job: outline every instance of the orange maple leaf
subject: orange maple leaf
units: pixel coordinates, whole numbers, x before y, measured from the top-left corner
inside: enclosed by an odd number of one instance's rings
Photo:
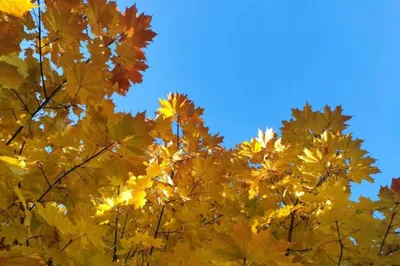
[[[392,190],[398,194],[400,195],[400,177],[396,178],[392,178],[391,189]]]

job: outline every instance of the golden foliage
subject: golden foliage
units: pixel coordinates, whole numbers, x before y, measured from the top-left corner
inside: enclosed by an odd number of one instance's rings
[[[357,203],[350,200],[350,182],[373,181],[372,175],[380,172],[361,145],[362,141],[345,132],[350,117],[342,114],[342,107],[327,107],[315,112],[308,103],[303,110],[294,109],[290,121],[284,121],[279,134],[270,129],[230,150],[224,149],[221,136],[211,134],[202,119],[203,109],[197,107],[186,95],[175,93],[160,101],[160,106],[154,118],[146,117],[145,112],[134,115],[114,112],[113,94],[125,95],[131,85],[142,81],[141,72],[146,69],[144,48],[156,36],[150,27],[151,17],[137,12],[135,5],[121,13],[114,2],[104,0],[36,1],[4,1],[0,2],[0,176],[0,265],[281,265],[394,265],[400,261],[400,215],[400,179],[393,179],[392,188],[382,187],[377,202],[361,197]],[[28,12],[33,6],[36,12]]]

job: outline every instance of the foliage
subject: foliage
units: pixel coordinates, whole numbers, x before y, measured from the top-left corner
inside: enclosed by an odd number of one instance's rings
[[[142,81],[141,72],[146,69],[144,49],[155,35],[150,28],[151,17],[137,12],[135,5],[121,13],[114,2],[103,0],[81,0],[34,2],[1,0],[0,5],[0,88],[0,265],[7,265],[315,265],[394,265],[400,261],[399,229],[400,179],[393,179],[392,188],[381,187],[378,202],[362,197],[356,202],[349,200],[350,182],[373,181],[371,175],[379,172],[374,162],[361,147],[362,141],[345,132],[350,117],[343,115],[341,107],[313,111],[308,103],[303,110],[293,109],[291,120],[283,122],[280,135],[270,129],[228,151],[222,144],[223,137],[211,134],[202,119],[203,111],[184,95],[175,93],[160,102],[160,107],[152,120],[143,113],[134,115],[115,112],[111,96],[116,93],[124,96],[131,85]]]

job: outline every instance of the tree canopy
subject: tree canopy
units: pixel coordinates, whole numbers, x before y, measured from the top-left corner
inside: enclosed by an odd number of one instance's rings
[[[39,1],[19,0],[0,0],[0,265],[314,265],[400,265],[400,179],[393,179],[391,187],[381,187],[377,202],[361,196],[358,201],[350,200],[352,182],[373,181],[373,175],[380,172],[374,161],[362,147],[362,141],[346,131],[349,116],[343,114],[340,106],[314,110],[307,103],[303,109],[293,109],[291,119],[283,121],[279,133],[269,129],[229,150],[223,146],[223,138],[217,134],[211,134],[202,117],[204,111],[185,95],[174,92],[159,101],[159,108],[154,116],[116,112],[112,95],[126,95],[131,85],[142,82],[142,72],[147,69],[145,49],[156,35],[151,28],[151,16],[139,13],[135,5],[121,12],[114,1],[98,0]]]

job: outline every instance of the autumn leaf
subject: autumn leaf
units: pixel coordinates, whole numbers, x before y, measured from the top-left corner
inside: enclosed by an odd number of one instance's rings
[[[391,189],[400,195],[400,178],[392,178],[391,187]]]
[[[1,11],[5,12],[14,16],[20,17],[26,12],[36,6],[30,2],[32,1],[28,0],[0,0],[0,11]]]
[[[32,1],[0,0],[0,216],[0,265],[196,265],[278,265],[394,265],[399,262],[400,198],[400,180],[394,177],[391,187],[382,187],[376,200],[360,197],[358,201],[352,201],[351,182],[373,181],[374,174],[379,173],[376,161],[363,147],[363,141],[345,132],[349,118],[340,106],[314,109],[307,103],[301,109],[292,109],[292,116],[283,122],[280,130],[259,130],[255,137],[228,148],[223,145],[223,137],[207,126],[203,118],[204,109],[197,106],[187,95],[175,92],[160,100],[157,112],[126,113],[116,112],[115,95],[126,96],[131,86],[143,82],[143,72],[147,70],[146,49],[156,35],[151,27],[152,16],[142,13],[133,5],[120,12],[115,1],[98,0]]]

